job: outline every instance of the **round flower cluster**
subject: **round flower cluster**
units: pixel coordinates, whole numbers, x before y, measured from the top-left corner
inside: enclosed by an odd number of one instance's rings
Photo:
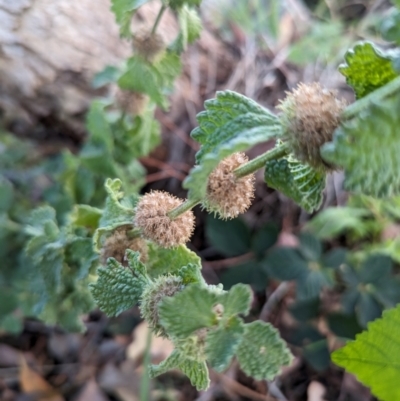
[[[144,195],[137,204],[134,225],[142,230],[142,235],[147,239],[153,241],[163,248],[172,248],[189,241],[193,231],[195,219],[192,211],[188,211],[180,215],[176,218],[172,219],[168,216],[168,212],[181,205],[183,201],[163,191],[153,191]]]
[[[323,88],[319,83],[306,84],[301,83],[291,92],[287,93],[287,96],[278,107],[282,112],[281,119],[284,129],[284,133],[291,146],[296,158],[307,163],[317,169],[329,170],[333,168],[324,161],[320,154],[320,149],[322,145],[332,140],[333,133],[340,123],[340,116],[347,103],[336,98],[337,92]]]
[[[207,193],[203,206],[210,212],[216,213],[223,219],[232,219],[243,213],[249,208],[254,197],[254,183],[255,179],[254,174],[249,175],[238,179],[234,174],[234,170],[249,160],[244,153],[236,153],[221,161],[208,178]]]
[[[132,251],[136,251],[140,253],[140,259],[144,264],[148,258],[148,247],[146,242],[143,238],[137,237],[133,237],[129,235],[129,228],[125,226],[116,229],[105,241],[101,250],[100,260],[102,265],[106,265],[107,259],[111,257],[115,258],[118,262],[125,266],[128,264],[125,258],[125,253],[127,249],[131,249]]]

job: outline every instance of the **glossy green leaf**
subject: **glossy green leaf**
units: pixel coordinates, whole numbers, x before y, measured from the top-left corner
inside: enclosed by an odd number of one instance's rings
[[[291,362],[293,357],[285,342],[281,338],[278,331],[270,324],[259,321],[256,321],[245,325],[245,331],[241,342],[237,351],[237,357],[242,370],[248,375],[257,380],[271,380],[280,373],[282,366],[288,366]]]
[[[358,117],[339,128],[335,133],[333,142],[326,144],[322,147],[322,156],[327,160],[342,167],[345,171],[345,179],[344,186],[348,190],[380,198],[392,197],[400,194],[400,176],[398,172],[400,168],[400,160],[398,156],[400,151],[400,138],[398,134],[398,129],[400,121],[400,116],[398,112],[400,108],[400,94],[397,93],[394,97],[381,101],[379,105],[375,104],[359,113]]]
[[[189,190],[189,199],[203,199],[206,193],[208,176],[221,160],[236,152],[247,150],[259,143],[264,142],[281,135],[281,124],[276,116],[253,101],[240,94],[231,91],[217,92],[217,97],[205,102],[205,110],[197,115],[199,126],[191,132],[192,137],[202,145],[196,156],[197,165],[193,167],[183,184],[185,188]]]
[[[370,42],[363,42],[358,44],[352,49],[347,52],[345,56],[346,64],[341,66],[339,70],[346,78],[347,83],[354,89],[357,98],[360,98],[383,86],[398,76],[398,74],[394,69],[392,64],[393,58],[389,53],[385,53]]]
[[[215,329],[210,331],[207,335],[206,342],[206,352],[207,360],[214,370],[220,372],[224,371],[229,365],[232,359],[235,354],[241,340],[244,330],[243,324],[240,318],[232,318],[226,326],[220,326]]]
[[[98,272],[98,278],[97,282],[90,285],[91,292],[99,308],[109,316],[116,316],[137,304],[142,293],[146,283],[142,276],[135,276],[132,271],[122,266],[113,258],[109,258],[107,262],[107,267],[99,267]],[[141,263],[137,261],[138,265]]]
[[[111,8],[115,15],[116,20],[120,27],[120,32],[122,37],[130,37],[130,25],[132,17],[135,11],[141,6],[147,3],[150,0],[112,0],[112,6]]]
[[[398,361],[398,355],[400,355],[400,342],[397,334],[400,329],[400,305],[395,308],[384,312],[383,317],[369,324],[367,330],[356,336],[356,340],[350,342],[344,347],[336,351],[332,355],[332,360],[337,364],[356,376],[361,382],[371,388],[373,394],[383,401],[391,401],[400,399],[400,388],[398,385],[398,379],[400,375],[400,367]]]
[[[302,164],[291,156],[267,162],[264,177],[266,183],[271,187],[281,192],[286,196],[290,198],[303,208],[310,213],[318,209],[322,203],[323,197],[323,191],[325,187],[325,175],[315,170],[309,166]]]

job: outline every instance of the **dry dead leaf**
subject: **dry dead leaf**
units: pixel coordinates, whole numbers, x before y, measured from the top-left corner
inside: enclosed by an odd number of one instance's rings
[[[85,386],[81,392],[75,400],[76,401],[108,401],[108,399],[104,394],[97,383],[94,379],[91,379]]]
[[[307,391],[307,401],[327,401],[324,397],[326,393],[326,389],[320,382],[316,381],[312,381],[309,385]]]
[[[26,394],[34,395],[37,401],[64,401],[63,397],[38,373],[29,367],[23,355],[21,355],[20,362],[20,369],[19,378],[22,391]]]

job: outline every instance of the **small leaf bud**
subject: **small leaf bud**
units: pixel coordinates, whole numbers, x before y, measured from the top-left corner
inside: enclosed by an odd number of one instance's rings
[[[158,191],[153,191],[144,195],[137,204],[136,213],[134,220],[134,224],[143,231],[142,233],[145,238],[153,241],[163,248],[172,248],[188,242],[194,229],[194,215],[192,211],[188,211],[180,215],[176,218],[172,220],[167,214],[168,212],[182,204],[182,200],[177,198],[166,192]]]
[[[286,97],[278,107],[282,111],[281,118],[284,130],[284,134],[291,145],[293,153],[298,160],[305,162],[317,169],[330,170],[334,167],[329,165],[322,158],[320,154],[320,149],[322,145],[332,140],[333,133],[340,123],[340,116],[347,103],[343,100],[339,100],[336,96],[338,92],[324,88],[318,83],[307,84],[301,83],[292,92],[288,92]]]
[[[169,337],[159,322],[158,304],[166,297],[171,297],[183,289],[182,277],[171,275],[169,276],[160,276],[157,278],[148,286],[144,289],[141,299],[141,315],[146,320],[153,332],[157,335],[164,337]]]
[[[149,62],[153,62],[157,60],[161,55],[165,48],[165,44],[164,41],[160,35],[156,33],[138,31],[133,38],[133,47],[135,51]]]
[[[209,176],[208,181],[206,198],[203,205],[208,211],[217,214],[223,219],[232,219],[243,213],[249,208],[254,197],[254,174],[249,175],[238,179],[234,174],[234,170],[249,160],[244,153],[236,153],[221,161]]]

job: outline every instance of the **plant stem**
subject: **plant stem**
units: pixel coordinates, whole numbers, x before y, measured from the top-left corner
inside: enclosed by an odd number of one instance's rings
[[[195,199],[193,200],[187,199],[184,203],[168,212],[168,214],[167,214],[170,218],[172,220],[176,219],[178,216],[190,210],[195,206],[200,203],[200,200]]]
[[[162,17],[162,16],[168,7],[164,4],[162,4],[162,5],[157,16],[151,32],[152,35],[154,35],[156,31]]]
[[[150,329],[149,329],[147,337],[146,346],[144,355],[143,366],[144,367],[140,383],[140,401],[150,401],[150,386],[149,367],[151,360],[151,351],[152,333]]]
[[[244,164],[237,168],[234,172],[237,178],[241,178],[248,175],[253,173],[261,168],[263,168],[266,162],[272,160],[280,158],[288,154],[290,149],[288,142],[283,144],[279,145],[250,161]]]
[[[400,91],[400,77],[398,77],[388,83],[384,86],[372,92],[361,99],[356,101],[348,106],[343,112],[341,116],[342,121],[348,120],[356,116],[363,110],[370,106],[374,102],[378,103],[386,97],[390,96],[396,92]]]

